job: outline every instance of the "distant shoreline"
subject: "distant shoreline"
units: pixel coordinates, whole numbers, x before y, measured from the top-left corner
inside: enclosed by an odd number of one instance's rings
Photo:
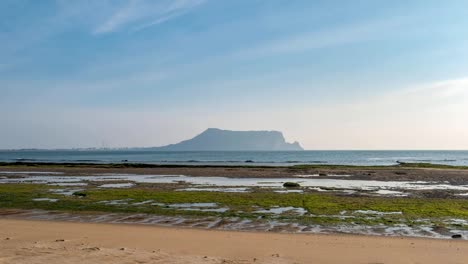
[[[9,149],[0,149],[0,152],[5,151],[26,151],[24,152],[31,151],[143,151],[166,152],[305,152],[309,151],[314,152],[314,151],[321,152],[366,152],[370,151],[377,152],[397,152],[401,151],[416,152],[422,151],[431,152],[445,151],[450,152],[455,152],[459,151],[461,152],[468,151],[468,149],[314,149],[292,150],[163,150],[157,149],[160,147],[119,147],[115,148],[35,148],[27,149],[29,148]]]
[[[0,151],[0,162],[7,163],[52,164],[57,163],[76,166],[80,164],[111,164],[115,167],[139,167],[162,166],[195,166],[228,167],[234,166],[247,167],[293,167],[302,166],[315,167],[319,166],[326,167],[354,168],[359,167],[375,168],[404,165],[406,167],[444,168],[468,168],[468,151],[355,151],[351,150],[345,151],[224,151],[161,151],[139,150],[23,150],[21,151]]]
[[[458,166],[441,164],[425,163],[416,163],[398,162],[398,164],[392,165],[351,165],[329,164],[292,164],[288,166],[258,165],[254,165],[253,162],[247,162],[235,164],[206,165],[202,164],[180,164],[170,163],[164,164],[142,163],[135,163],[123,161],[118,163],[112,162],[102,162],[98,163],[88,162],[56,162],[18,161],[16,162],[0,162],[0,167],[59,167],[78,168],[82,167],[99,168],[227,168],[231,167],[246,168],[278,168],[301,169],[402,169],[409,168],[413,169],[417,168],[426,169],[459,169],[463,170],[468,169],[468,166]]]

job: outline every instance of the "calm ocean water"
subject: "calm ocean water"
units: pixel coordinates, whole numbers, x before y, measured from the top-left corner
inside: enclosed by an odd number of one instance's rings
[[[157,164],[195,164],[238,165],[242,164],[251,165],[284,165],[307,164],[332,164],[355,165],[390,165],[395,164],[399,161],[406,162],[425,162],[437,164],[458,165],[468,165],[468,151],[271,151],[195,151],[173,152],[149,151],[111,150],[76,151],[77,150],[59,151],[0,151],[0,161],[7,162],[17,161],[40,162],[78,162],[101,163],[112,163],[127,162]]]

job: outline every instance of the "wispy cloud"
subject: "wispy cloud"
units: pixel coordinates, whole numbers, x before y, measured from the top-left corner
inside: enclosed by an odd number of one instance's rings
[[[205,2],[205,0],[183,0],[167,1],[169,0],[159,1],[133,0],[129,1],[123,6],[119,8],[108,18],[94,29],[93,34],[103,34],[117,31],[125,28],[138,31],[152,26],[160,24],[180,16],[186,13]]]
[[[405,22],[405,17],[394,17],[396,18],[373,21],[368,21],[364,23],[357,23],[331,28],[325,28],[318,30],[294,34],[279,38],[269,40],[247,49],[235,53],[234,56],[240,58],[255,58],[273,55],[297,53],[324,48],[362,42],[384,38],[391,29],[400,28]]]
[[[407,94],[416,94],[417,96],[421,95],[428,96],[439,99],[446,98],[458,99],[462,98],[466,98],[468,95],[468,78],[461,78],[459,79],[454,79],[436,82],[430,84],[422,85],[416,87],[408,90]]]
[[[128,2],[125,6],[119,9],[114,13],[112,14],[110,18],[106,20],[103,24],[99,25],[94,31],[95,34],[106,33],[114,31],[118,29],[119,27],[136,19],[138,19],[142,12],[138,10],[138,6],[137,1],[132,0]]]

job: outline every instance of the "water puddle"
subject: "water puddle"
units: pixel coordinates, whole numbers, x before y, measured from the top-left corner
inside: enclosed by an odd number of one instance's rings
[[[269,209],[263,209],[255,211],[254,212],[254,213],[271,214],[279,215],[285,213],[293,213],[301,216],[307,213],[307,210],[303,209],[305,208],[297,207],[273,207]]]
[[[312,187],[308,189],[320,192],[326,192],[330,191],[319,187]]]
[[[65,174],[62,172],[56,172],[38,171],[0,171],[0,174],[11,175],[56,175]]]
[[[177,204],[170,204],[169,207],[176,208],[181,208],[198,207],[217,207],[217,204],[215,203],[179,203]]]
[[[55,186],[60,186],[64,187],[69,186],[86,186],[89,184],[85,183],[75,182],[77,183],[49,183],[46,185]]]
[[[196,177],[180,175],[148,175],[126,174],[102,174],[104,175],[83,176],[31,175],[22,175],[21,177],[9,178],[0,178],[0,184],[11,183],[21,183],[44,184],[55,186],[69,187],[74,186],[85,186],[92,182],[96,182],[103,183],[98,187],[105,188],[129,188],[138,183],[141,184],[177,184],[181,183],[194,185],[189,187],[178,189],[178,191],[196,191],[229,192],[235,193],[250,192],[252,187],[270,188],[279,193],[300,193],[307,189],[322,192],[341,192],[348,195],[363,191],[375,195],[400,197],[407,196],[409,191],[428,190],[448,190],[464,192],[456,195],[463,197],[468,196],[468,185],[453,185],[445,183],[435,182],[413,181],[382,181],[360,180],[336,179],[312,177],[310,178],[238,178],[216,177]],[[285,182],[294,182],[300,184],[301,189],[293,189],[289,190],[282,187]],[[126,183],[114,183],[117,181]]]
[[[407,196],[409,195],[399,191],[385,190],[379,190],[375,192],[372,192],[375,194],[388,196],[392,196],[401,197]]]
[[[350,177],[353,175],[341,174],[297,174],[299,175],[294,175],[294,177],[302,178],[319,177]]]
[[[121,200],[117,200],[103,201],[96,202],[98,203],[108,205],[128,205],[130,201],[134,200],[132,199],[122,199]]]
[[[113,184],[104,184],[99,186],[99,188],[129,188],[135,185],[136,184],[130,183],[117,183]]]
[[[448,219],[450,220],[445,220],[444,223],[454,225],[464,226],[468,226],[468,220],[464,219]]]
[[[220,207],[215,203],[181,203],[169,204],[154,202],[154,200],[148,200],[140,202],[132,203],[133,199],[122,199],[120,200],[100,201],[96,203],[101,204],[119,206],[134,206],[145,205],[149,204],[153,206],[158,206],[163,208],[179,210],[190,211],[213,212],[224,213],[230,209],[226,207]]]
[[[298,183],[303,187],[315,187],[358,190],[367,190],[372,191],[397,189],[402,190],[455,190],[468,191],[468,185],[460,185],[440,184],[432,182],[414,181],[416,182],[404,181],[379,181],[355,180],[333,179],[305,178],[300,179],[296,178],[283,178],[279,179],[275,178],[268,179],[262,178],[237,178],[215,177],[195,177],[179,175],[170,175],[172,177],[166,177],[169,175],[101,175],[99,176],[25,176],[21,178],[14,178],[0,179],[0,183],[27,183],[52,184],[66,186],[81,184],[85,184],[90,181],[98,182],[113,181],[126,181],[136,183],[177,183],[184,182],[190,184],[206,187],[241,187],[245,188],[262,186],[263,187],[272,187],[281,188],[285,182],[294,182]]]
[[[303,190],[299,190],[295,189],[297,190],[292,189],[288,190],[289,189],[285,189],[283,190],[275,190],[272,192],[279,193],[302,193],[304,192]]]
[[[148,200],[144,201],[131,204],[133,205],[143,205],[148,204],[154,202],[154,200]]]
[[[221,213],[225,212],[229,210],[229,208],[219,208],[217,203],[179,203],[177,204],[168,204],[167,207],[172,208],[174,208],[178,210],[192,211],[213,212],[217,212]]]
[[[244,193],[249,191],[251,189],[247,188],[185,188],[183,189],[177,189],[177,191],[197,191],[216,192],[220,192],[237,193]]]
[[[181,208],[178,210],[193,211],[210,212],[214,212],[223,213],[229,210],[229,208]]]
[[[371,210],[357,210],[352,213],[357,214],[361,214],[378,216],[391,215],[402,215],[402,212],[383,212]]]
[[[68,196],[73,196],[74,193],[77,192],[83,191],[85,189],[49,189],[49,192],[56,194]]]
[[[45,198],[35,198],[31,200],[36,201],[43,201],[52,202],[56,202],[60,199]]]

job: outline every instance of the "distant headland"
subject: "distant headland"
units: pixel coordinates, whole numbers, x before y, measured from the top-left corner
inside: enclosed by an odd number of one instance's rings
[[[292,151],[303,150],[303,149],[298,142],[291,143],[287,143],[282,133],[278,131],[238,131],[224,130],[216,128],[208,128],[208,129],[191,139],[183,141],[179,143],[160,147],[153,147],[152,150],[173,151]]]

